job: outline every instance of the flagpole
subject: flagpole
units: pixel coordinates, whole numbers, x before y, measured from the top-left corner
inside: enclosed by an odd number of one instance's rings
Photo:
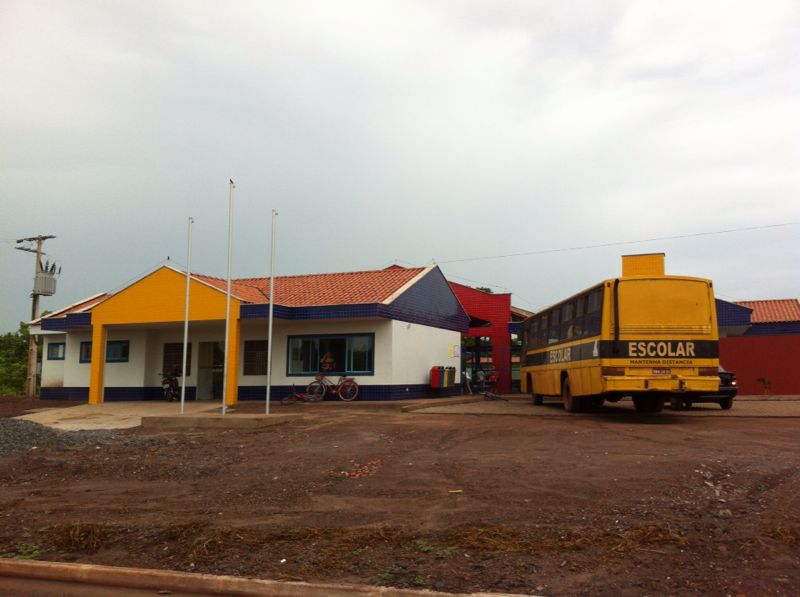
[[[194,221],[192,217],[188,217],[187,265],[185,291],[185,306],[184,329],[182,363],[182,376],[180,406],[180,414],[184,414],[185,402],[186,381],[187,359],[188,332],[189,318],[190,281],[192,246],[192,225]]]
[[[229,180],[229,197],[228,242],[227,280],[226,301],[226,316],[225,331],[224,354],[223,379],[221,415],[226,415],[226,400],[228,369],[229,343],[230,319],[231,285],[232,242],[232,221],[233,199],[233,192],[235,185],[231,178]]]
[[[269,416],[270,410],[270,399],[272,376],[272,360],[273,328],[274,286],[276,242],[276,220],[278,212],[273,209],[272,214],[271,256],[270,273],[269,309],[268,318],[268,334],[267,357],[267,373],[265,414]]]

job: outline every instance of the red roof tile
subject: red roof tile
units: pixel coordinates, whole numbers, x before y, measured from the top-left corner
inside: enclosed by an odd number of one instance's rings
[[[751,319],[751,323],[762,323],[791,322],[800,321],[800,301],[797,299],[781,299],[773,300],[737,301],[736,304],[742,306],[752,309]]]
[[[110,296],[110,294],[102,293],[82,300],[69,306],[43,316],[31,322],[31,324],[37,324],[43,319],[50,319],[63,318],[70,314],[91,311],[92,308],[103,301]]]
[[[275,286],[275,304],[292,307],[382,303],[388,299],[421,273],[426,268],[392,268],[383,270],[288,276],[277,276]],[[247,303],[264,304],[268,303],[269,291],[269,278],[244,278],[231,280],[231,294]],[[195,274],[193,277],[225,292],[227,284],[225,279]]]

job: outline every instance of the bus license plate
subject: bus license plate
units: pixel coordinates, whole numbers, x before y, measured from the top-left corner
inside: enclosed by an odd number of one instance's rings
[[[653,368],[651,372],[655,375],[667,375],[671,374],[671,370],[667,368]]]

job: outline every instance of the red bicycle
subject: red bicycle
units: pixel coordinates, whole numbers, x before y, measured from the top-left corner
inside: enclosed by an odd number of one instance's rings
[[[319,396],[307,393],[303,393],[296,391],[295,386],[292,385],[290,393],[282,399],[282,403],[286,405],[290,404],[294,404],[298,402],[317,402],[322,400],[323,396]]]
[[[307,386],[306,391],[307,394],[315,396],[317,400],[322,400],[328,392],[337,396],[344,401],[350,401],[355,400],[359,392],[359,387],[353,378],[349,378],[345,376],[341,376],[335,384],[322,373],[318,373],[313,381]]]

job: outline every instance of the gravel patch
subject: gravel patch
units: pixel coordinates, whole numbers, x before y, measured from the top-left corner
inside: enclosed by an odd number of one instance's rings
[[[53,429],[31,421],[20,419],[0,419],[0,456],[23,452],[33,449],[59,449],[90,444],[106,443],[117,437],[119,433],[113,430],[97,430],[63,431]]]

